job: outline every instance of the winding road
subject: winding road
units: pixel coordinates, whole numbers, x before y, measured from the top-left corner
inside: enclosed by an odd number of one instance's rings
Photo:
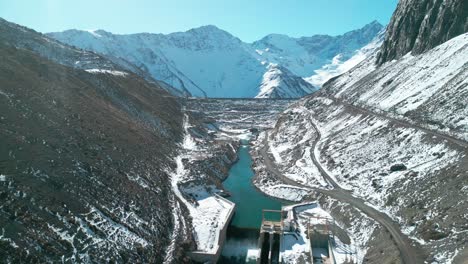
[[[408,237],[401,232],[399,224],[395,222],[387,215],[366,204],[363,199],[352,196],[350,191],[341,188],[325,170],[320,163],[314,153],[321,138],[321,134],[314,123],[310,121],[316,132],[317,136],[313,143],[311,151],[311,156],[314,163],[324,178],[335,189],[328,190],[306,186],[295,181],[285,176],[276,168],[276,164],[271,160],[268,154],[268,134],[266,134],[259,152],[263,159],[267,170],[280,180],[288,184],[299,187],[309,189],[348,204],[356,208],[377,222],[382,226],[390,233],[393,240],[400,253],[400,257],[403,263],[410,264],[424,263],[425,258],[422,249],[415,247],[411,242]]]
[[[313,143],[311,151],[311,155],[313,162],[319,170],[325,180],[329,182],[334,188],[333,190],[324,190],[316,188],[314,190],[328,196],[351,205],[379,223],[389,232],[397,248],[399,249],[402,262],[410,264],[417,263],[424,263],[424,258],[421,257],[422,249],[415,248],[408,237],[401,232],[399,224],[395,222],[387,215],[366,204],[363,199],[352,196],[348,190],[342,189],[324,169],[314,153],[321,138],[321,134],[315,124],[311,120],[310,122],[317,135]]]

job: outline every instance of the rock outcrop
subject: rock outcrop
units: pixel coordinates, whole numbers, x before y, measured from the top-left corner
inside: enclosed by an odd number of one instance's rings
[[[387,28],[387,34],[380,54],[377,61],[378,65],[394,59],[397,59],[411,51],[414,55],[424,52],[452,38],[462,34],[468,31],[468,1],[462,0],[400,0],[397,8]]]

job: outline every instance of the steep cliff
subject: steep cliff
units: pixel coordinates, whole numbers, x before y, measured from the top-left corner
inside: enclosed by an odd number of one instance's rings
[[[414,55],[420,54],[450,39],[468,31],[468,2],[464,0],[401,0],[387,28],[387,34],[380,54],[377,60],[378,65],[392,60],[397,59],[410,52]]]

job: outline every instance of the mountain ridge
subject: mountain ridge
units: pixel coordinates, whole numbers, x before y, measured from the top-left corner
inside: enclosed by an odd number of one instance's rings
[[[191,31],[195,32],[208,29],[220,31],[224,32],[233,37],[238,39],[242,42],[247,44],[251,44],[255,42],[259,41],[269,36],[283,36],[294,39],[310,38],[317,37],[322,37],[324,36],[333,38],[342,36],[358,31],[367,29],[371,27],[376,26],[380,28],[385,27],[378,20],[374,20],[370,22],[357,29],[355,29],[339,34],[333,35],[320,33],[309,36],[304,35],[300,36],[291,36],[287,34],[283,33],[270,33],[264,36],[257,40],[251,41],[244,41],[238,37],[237,37],[228,31],[214,24],[209,24],[195,27],[185,30],[176,31],[168,33],[148,32],[120,33],[114,33],[105,29],[101,28],[93,29],[82,29],[74,28],[68,29],[61,31],[54,31],[42,33],[46,35],[51,34],[69,32],[67,31],[85,32],[83,31],[90,32],[108,34],[119,36],[130,35],[157,35],[166,36],[173,35],[181,33],[186,33]],[[7,20],[0,17],[0,19]]]
[[[278,64],[287,69],[293,74],[300,78],[308,77],[313,74],[313,70],[319,68],[333,58],[337,53],[350,54],[370,42],[382,27],[379,23],[375,21],[359,29],[337,36],[313,36],[314,39],[326,40],[329,45],[323,48],[309,37],[293,38],[285,35],[281,35],[283,39],[289,41],[290,45],[274,51],[268,48],[265,40],[251,43],[244,42],[228,32],[213,25],[203,26],[186,31],[167,34],[144,33],[124,34],[113,34],[103,30],[85,31],[73,29],[68,31],[47,33],[47,35],[60,41],[87,50],[91,50],[102,54],[118,64],[118,59],[122,59],[134,65],[155,79],[162,81],[178,89],[183,93],[198,97],[254,97],[259,95],[263,76],[268,70],[268,64],[273,63]],[[304,90],[299,93],[295,91],[281,93],[287,97],[296,97],[300,94],[305,95],[309,92]],[[276,34],[271,36],[281,36]]]

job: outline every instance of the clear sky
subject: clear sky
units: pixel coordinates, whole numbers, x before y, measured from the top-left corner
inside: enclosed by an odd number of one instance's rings
[[[225,30],[247,42],[255,41],[270,33],[277,33],[297,37],[318,34],[338,35],[360,27],[374,20],[386,25],[397,5],[398,0],[163,0],[0,0],[0,17],[5,19],[34,29],[41,32],[60,31],[73,28],[80,29],[102,29],[115,33],[135,33],[139,32],[168,33],[187,30],[199,26],[211,24]]]

